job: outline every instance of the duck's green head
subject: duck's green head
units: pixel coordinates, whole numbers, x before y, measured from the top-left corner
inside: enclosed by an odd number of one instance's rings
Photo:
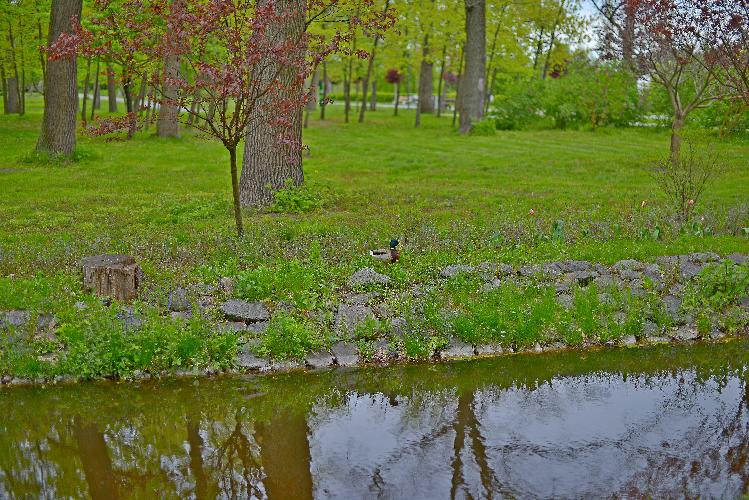
[[[399,242],[397,239],[391,239],[390,244],[390,249],[393,250],[398,246]]]

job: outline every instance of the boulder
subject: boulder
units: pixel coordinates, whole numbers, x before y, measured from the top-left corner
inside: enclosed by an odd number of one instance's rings
[[[472,266],[460,264],[454,264],[447,266],[440,271],[440,276],[443,278],[452,278],[460,274],[468,273],[472,273],[477,270]]]
[[[120,254],[103,254],[82,259],[81,264],[83,275],[83,289],[94,292],[97,296],[106,297],[121,301],[128,302],[137,298],[139,285],[142,278],[142,272],[134,257]]]
[[[440,351],[440,357],[443,359],[456,359],[472,357],[474,354],[474,347],[470,344],[468,344],[458,339],[452,338],[446,347]]]
[[[263,358],[259,357],[248,349],[243,349],[238,354],[235,360],[236,367],[244,370],[261,371],[265,371],[269,369],[270,365],[269,361]]]
[[[335,359],[336,364],[340,366],[356,366],[359,362],[359,356],[357,347],[354,344],[346,342],[337,342],[331,346],[331,351]]]
[[[572,271],[569,275],[575,282],[581,286],[587,286],[591,283],[598,277],[598,273],[596,271],[588,270],[579,270],[577,271]]]
[[[188,299],[188,294],[186,289],[182,288],[177,288],[170,292],[167,298],[168,307],[170,311],[177,312],[182,312],[189,311],[191,307],[190,303]]]
[[[616,262],[612,267],[612,270],[621,274],[622,271],[642,271],[645,269],[646,265],[642,262],[632,259],[627,259]]]
[[[336,315],[334,327],[334,331],[341,333],[346,333],[350,334],[354,332],[356,328],[360,323],[369,319],[375,319],[374,313],[370,307],[362,305],[343,304],[339,305]]]
[[[696,327],[689,325],[683,325],[671,329],[668,334],[673,338],[680,341],[691,341],[699,339],[701,336]]]
[[[229,319],[235,321],[240,321],[246,323],[251,323],[265,321],[271,317],[268,308],[261,302],[249,302],[237,299],[229,299],[221,305],[221,312]]]
[[[487,344],[481,344],[476,346],[475,349],[476,354],[480,356],[486,356],[499,355],[504,353],[504,349],[500,344],[494,343]]]
[[[633,335],[630,335],[626,336],[621,339],[621,343],[626,346],[631,346],[636,345],[637,341],[636,337]]]
[[[117,319],[121,321],[122,324],[125,331],[132,331],[140,329],[142,325],[142,319],[140,314],[136,313],[134,309],[130,306],[122,307],[122,310],[116,314]]]
[[[325,350],[320,350],[309,353],[306,357],[305,360],[305,365],[311,368],[316,369],[320,369],[325,368],[334,364],[334,357],[329,351]]]
[[[731,261],[735,264],[737,265],[741,265],[747,263],[748,260],[746,255],[743,255],[738,253],[734,253],[727,256],[727,259]]]
[[[31,319],[31,312],[20,310],[12,310],[0,314],[0,330],[9,330],[7,329],[19,330],[27,327]]]
[[[355,272],[348,280],[348,287],[353,288],[371,285],[385,285],[391,282],[391,277],[379,273],[371,268],[364,268]]]
[[[556,263],[561,272],[566,273],[572,273],[588,271],[592,270],[593,266],[590,262],[578,260],[565,260]]]
[[[230,295],[234,292],[235,285],[233,279],[229,277],[221,277],[218,281],[218,289],[225,294]]]

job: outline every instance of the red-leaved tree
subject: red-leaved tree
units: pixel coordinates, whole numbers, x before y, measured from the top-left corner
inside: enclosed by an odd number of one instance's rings
[[[273,131],[277,142],[287,145],[290,152],[300,152],[302,145],[293,128],[295,118],[305,106],[309,92],[304,89],[305,80],[320,62],[334,52],[347,52],[352,30],[363,18],[348,19],[329,36],[302,34],[294,38],[278,36],[278,26],[296,22],[300,14],[298,10],[280,8],[275,1],[235,0],[97,0],[95,5],[107,12],[117,12],[117,18],[127,18],[130,12],[134,21],[125,25],[126,37],[101,29],[78,26],[75,33],[50,48],[53,57],[64,57],[72,53],[106,55],[125,39],[129,62],[136,61],[146,65],[175,56],[198,77],[190,79],[180,75],[176,77],[166,72],[151,71],[153,89],[170,88],[169,95],[158,95],[157,101],[175,106],[184,115],[191,116],[192,127],[221,142],[228,152],[237,233],[243,235],[237,162],[237,149],[250,127],[263,127]],[[89,129],[95,136],[125,131],[131,134],[135,127],[136,116],[130,112],[127,117],[102,120]],[[341,0],[307,0],[320,10]]]

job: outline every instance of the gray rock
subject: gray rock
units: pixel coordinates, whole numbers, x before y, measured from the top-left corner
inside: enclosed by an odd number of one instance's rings
[[[660,282],[662,279],[662,272],[658,266],[654,264],[649,264],[651,265],[646,266],[643,272],[644,275],[649,278],[654,282]]]
[[[187,320],[191,319],[192,315],[192,311],[173,311],[169,314],[173,320]]]
[[[247,323],[266,321],[271,317],[267,307],[262,302],[249,302],[237,299],[229,299],[221,305],[221,312],[229,319],[235,321],[241,321]]]
[[[218,289],[225,294],[230,295],[234,292],[235,286],[234,280],[229,277],[221,277],[218,281]]]
[[[737,265],[741,265],[747,263],[748,260],[746,255],[743,255],[738,253],[734,253],[727,256],[727,259],[733,262]]]
[[[643,329],[642,332],[643,336],[648,337],[653,337],[660,336],[661,330],[656,323],[652,322],[653,321],[646,320],[643,325]]]
[[[695,326],[688,325],[684,325],[673,328],[669,331],[669,335],[673,338],[680,341],[691,341],[699,339],[700,335]]]
[[[749,297],[744,297],[739,301],[738,306],[748,312],[749,312]]]
[[[713,326],[712,330],[711,328],[710,338],[714,340],[718,340],[722,339],[726,337],[726,333],[724,332],[719,328],[715,326]]]
[[[502,279],[496,278],[491,281],[492,282],[484,283],[481,288],[481,291],[485,293],[493,291],[501,287],[503,283]]]
[[[227,333],[248,331],[248,327],[245,323],[241,322],[231,321],[224,321],[217,324],[215,330],[220,333]]]
[[[305,361],[306,366],[315,369],[320,369],[325,368],[334,364],[334,357],[329,351],[325,350],[319,350],[310,353],[306,356]]]
[[[647,341],[650,343],[669,343],[671,339],[667,337],[659,336],[654,336],[650,337],[647,337]]]
[[[681,314],[682,300],[679,298],[672,295],[668,295],[663,298],[663,302],[665,306],[666,312],[673,318],[677,318]]]
[[[74,305],[75,308],[80,311],[88,309],[88,305],[85,302],[81,301],[77,301]]]
[[[390,277],[379,273],[371,268],[364,268],[355,272],[348,280],[348,286],[352,288],[371,285],[385,285],[391,282]]]
[[[261,371],[269,369],[270,365],[269,361],[263,358],[259,357],[248,349],[245,349],[238,353],[235,363],[236,367],[244,370]]]
[[[691,280],[701,272],[704,268],[706,264],[702,263],[685,262],[680,265],[680,275],[681,279],[686,280]]]
[[[354,305],[366,305],[371,302],[375,300],[381,296],[381,294],[377,292],[371,292],[367,293],[364,293],[347,295],[344,299],[346,303]]]
[[[680,256],[662,256],[655,259],[658,266],[665,271],[669,271],[674,269],[679,266],[681,261],[687,259],[681,259]]]
[[[475,268],[471,266],[459,264],[454,264],[446,267],[441,270],[440,276],[444,278],[452,278],[460,274],[465,273],[470,273],[475,272]]]
[[[285,372],[295,370],[302,368],[302,365],[298,362],[294,360],[278,360],[272,362],[269,370],[276,372]]]
[[[532,351],[535,353],[542,353],[543,351],[543,347],[539,344],[541,343],[536,343],[533,347]]]
[[[644,263],[636,260],[630,259],[622,260],[617,262],[612,266],[612,270],[619,273],[623,271],[643,271],[646,267]]]
[[[554,343],[544,346],[543,349],[544,352],[555,351],[564,350],[568,348],[569,347],[565,344],[561,342],[554,342]]]
[[[637,341],[636,337],[633,335],[630,335],[626,336],[621,339],[621,343],[626,346],[631,346],[636,345]]]
[[[12,329],[16,330],[28,327],[28,325],[31,319],[31,312],[20,310],[12,310],[4,313],[0,313],[0,329]]]
[[[570,309],[571,308],[573,304],[574,298],[572,295],[568,294],[563,294],[556,297],[556,301],[563,307],[566,309]]]
[[[486,344],[476,345],[475,350],[476,354],[480,356],[484,356],[499,355],[504,353],[503,347],[499,344],[489,343],[491,344]]]
[[[402,337],[408,330],[408,323],[405,318],[401,317],[395,317],[390,322],[390,330],[391,336],[398,338]]]
[[[629,281],[641,280],[644,274],[640,271],[628,269],[623,269],[619,272],[619,276],[623,279]]]
[[[13,378],[8,375],[5,375],[0,378],[0,383],[5,384],[9,384],[12,379]]]
[[[613,277],[609,274],[602,274],[595,278],[594,282],[599,289],[603,289],[611,286],[615,283]]]
[[[693,253],[688,255],[689,261],[695,263],[704,263],[702,264],[716,262],[720,261],[720,256],[713,252],[705,252],[701,253]]]
[[[177,288],[168,294],[167,298],[168,306],[169,310],[175,312],[182,312],[190,310],[190,303],[188,299],[188,294],[186,289],[182,288]]]
[[[440,357],[443,359],[457,359],[471,357],[474,355],[474,347],[458,339],[452,338],[448,344],[440,353]]]
[[[354,332],[356,328],[360,323],[369,319],[375,319],[374,313],[370,307],[361,305],[340,304],[336,314],[334,330],[339,333],[346,333],[350,334]]]
[[[331,351],[335,359],[336,364],[340,366],[356,366],[359,362],[359,356],[357,347],[354,344],[346,342],[337,342],[331,346]]]
[[[117,319],[118,319],[122,322],[123,326],[126,331],[138,330],[142,325],[142,319],[140,315],[136,313],[132,307],[126,305],[121,311],[116,314]]]
[[[527,265],[521,266],[518,270],[518,274],[523,277],[528,278],[534,277],[538,276],[542,274],[543,270],[540,266],[534,265]]]
[[[561,272],[566,273],[572,273],[590,271],[593,269],[593,265],[590,262],[577,260],[566,260],[556,263]]]
[[[598,277],[598,273],[596,271],[588,270],[582,270],[571,273],[571,277],[581,286],[587,286],[591,283]]]
[[[257,334],[263,333],[267,329],[269,325],[269,321],[263,321],[259,322],[253,323],[247,325],[247,331],[252,333]]]

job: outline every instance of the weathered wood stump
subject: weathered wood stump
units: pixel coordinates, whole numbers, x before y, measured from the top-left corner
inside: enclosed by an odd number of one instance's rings
[[[128,302],[137,298],[139,283],[142,271],[132,256],[117,254],[104,254],[84,258],[81,262],[83,273],[83,285],[86,290],[95,292],[98,296],[107,297],[117,300]]]

